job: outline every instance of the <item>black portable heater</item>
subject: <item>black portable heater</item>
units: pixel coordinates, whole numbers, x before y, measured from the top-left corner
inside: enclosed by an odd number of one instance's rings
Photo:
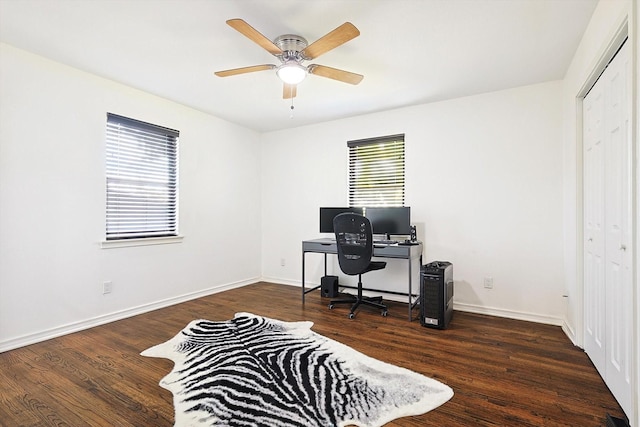
[[[419,306],[420,306],[420,322],[422,326],[440,329],[445,329],[451,320],[453,315],[453,296],[454,292],[453,267],[450,262],[442,261],[434,261],[421,267]]]

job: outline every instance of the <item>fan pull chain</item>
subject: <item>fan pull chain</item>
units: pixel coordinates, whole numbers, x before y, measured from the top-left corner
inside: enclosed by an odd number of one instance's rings
[[[293,102],[294,104],[294,99],[292,96],[291,100],[291,104],[290,109],[291,110],[290,115],[290,119],[293,119],[294,117],[294,107]]]

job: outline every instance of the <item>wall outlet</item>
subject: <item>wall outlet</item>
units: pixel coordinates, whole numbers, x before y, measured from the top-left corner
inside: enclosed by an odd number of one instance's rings
[[[280,264],[283,268],[286,264],[286,262],[285,258],[281,258],[280,263]]]
[[[484,288],[488,289],[492,289],[493,287],[493,278],[491,277],[485,277],[484,280]]]
[[[104,281],[103,284],[103,296],[112,292],[112,282],[110,281]]]

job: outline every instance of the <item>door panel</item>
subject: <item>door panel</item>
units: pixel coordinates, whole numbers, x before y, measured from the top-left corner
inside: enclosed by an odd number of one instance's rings
[[[631,416],[631,359],[632,326],[631,307],[632,301],[631,260],[629,256],[632,248],[631,231],[631,145],[629,129],[630,105],[630,67],[628,51],[628,43],[617,54],[603,75],[605,86],[605,180],[606,251],[605,256],[607,268],[606,279],[606,338],[606,368],[605,381],[624,410]]]
[[[584,100],[583,106],[584,222],[584,281],[585,349],[611,391],[627,414],[631,419],[633,409],[631,399],[632,313],[633,241],[631,144],[630,131],[630,98],[631,80],[628,47],[627,42],[615,56]]]
[[[584,101],[584,207],[585,243],[584,252],[585,256],[584,263],[585,329],[585,350],[602,376],[605,376],[605,311],[606,305],[604,285],[605,278],[604,257],[604,187],[603,120],[604,105],[602,84],[598,81]]]

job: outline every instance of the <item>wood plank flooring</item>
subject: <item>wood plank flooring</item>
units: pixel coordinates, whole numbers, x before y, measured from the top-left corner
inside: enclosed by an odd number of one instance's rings
[[[417,320],[408,322],[406,304],[389,302],[389,316],[385,318],[372,308],[361,308],[355,319],[349,321],[347,305],[328,310],[328,301],[315,292],[307,296],[306,303],[301,305],[300,288],[261,282],[112,323],[0,354],[0,426],[173,426],[172,394],[158,386],[158,381],[172,369],[171,361],[139,356],[140,351],[169,339],[194,319],[228,320],[237,312],[245,311],[286,321],[312,320],[313,330],[375,358],[416,371],[448,384],[454,391],[454,397],[442,406],[422,416],[400,418],[387,426],[604,426],[606,413],[620,417],[623,413],[583,351],[572,345],[559,327],[460,312],[456,312],[448,330],[436,330],[422,327]]]

